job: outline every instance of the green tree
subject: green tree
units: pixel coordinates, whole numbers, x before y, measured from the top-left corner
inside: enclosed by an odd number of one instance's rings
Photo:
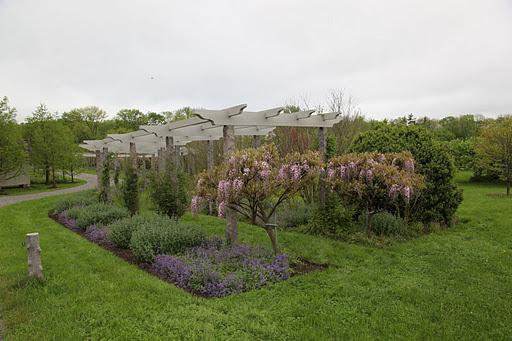
[[[131,130],[138,130],[139,126],[148,124],[148,116],[141,111],[137,109],[121,109],[116,115],[116,121],[120,127],[125,128]]]
[[[40,168],[45,170],[46,182],[49,185],[51,175],[53,188],[56,184],[55,174],[58,169],[66,169],[69,161],[76,152],[76,148],[73,135],[71,131],[63,122],[59,121],[52,115],[49,112],[45,105],[41,103],[31,117],[27,119],[30,139],[30,155],[33,166]]]
[[[510,189],[512,181],[512,116],[509,116],[500,118],[483,128],[478,140],[476,149],[478,158],[477,158],[484,167],[495,169],[503,180],[506,182],[506,192],[508,197],[510,194]]]
[[[68,112],[63,113],[61,119],[72,131],[75,137],[75,142],[78,143],[84,140],[91,139],[97,139],[102,138],[102,124],[105,120],[107,115],[105,111],[95,106],[89,106],[85,107],[72,109]]]
[[[148,124],[150,125],[154,125],[165,124],[166,122],[166,117],[162,114],[161,114],[154,112],[148,112],[146,115]]]
[[[24,164],[26,156],[25,146],[22,139],[21,129],[15,121],[16,109],[9,106],[8,99],[7,97],[3,97],[0,101],[0,182],[18,175]]]

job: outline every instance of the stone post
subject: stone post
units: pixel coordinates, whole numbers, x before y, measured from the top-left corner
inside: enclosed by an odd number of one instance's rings
[[[318,133],[319,145],[319,150],[321,161],[324,162],[326,161],[326,131],[325,133],[326,128],[324,127],[319,127]],[[326,190],[325,177],[325,173],[322,172],[320,175],[319,190],[319,196],[320,206],[323,207],[325,206],[326,198]]]
[[[28,277],[34,277],[40,280],[44,279],[43,273],[43,269],[41,261],[41,250],[39,242],[39,233],[30,233],[26,235],[26,246],[28,254]]]
[[[215,161],[214,158],[214,141],[212,140],[208,140],[207,159],[207,170],[209,171],[213,169]],[[209,215],[213,215],[215,202],[212,200],[210,201],[209,202]]]
[[[261,136],[259,135],[253,135],[252,143],[252,147],[255,148],[259,148],[261,145]]]
[[[225,232],[226,238],[228,243],[233,244],[238,242],[238,224],[237,213],[227,205],[225,207],[225,215],[227,223]],[[230,125],[224,125],[223,128],[223,144],[224,158],[226,162],[231,154],[235,151],[235,139],[234,126]]]
[[[99,191],[101,184],[101,174],[102,162],[102,158],[101,151],[96,149],[95,154],[96,169],[97,175],[97,188]]]
[[[130,150],[129,148],[130,154],[130,161],[132,165],[133,168],[134,166],[134,169],[137,169],[137,157],[136,146],[134,142],[130,142]]]

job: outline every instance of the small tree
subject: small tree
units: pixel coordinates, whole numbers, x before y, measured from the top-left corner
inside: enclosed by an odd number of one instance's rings
[[[495,169],[506,184],[506,192],[508,197],[510,194],[510,189],[512,181],[512,116],[499,118],[482,129],[480,136],[478,140],[476,149],[478,157],[477,158],[484,167]]]
[[[0,101],[0,181],[7,180],[18,175],[22,168],[26,158],[25,146],[24,145],[20,129],[15,120],[16,109],[9,106],[7,97],[3,97]]]
[[[110,179],[112,164],[113,154],[109,153],[104,156],[101,174],[101,183],[99,196],[99,200],[105,203],[111,203],[111,198]]]
[[[137,214],[139,207],[138,179],[137,169],[136,168],[131,160],[126,161],[124,167],[125,171],[125,175],[124,182],[122,188],[122,194],[123,200],[125,207],[129,210],[132,215]]]
[[[277,241],[273,227],[268,224],[279,205],[298,193],[302,188],[311,182],[317,180],[321,166],[321,162],[318,153],[308,152],[303,154],[295,153],[290,154],[284,159],[280,158],[274,145],[266,145],[257,149],[247,149],[236,152],[228,158],[228,162],[208,172],[203,173],[198,176],[196,188],[196,195],[192,200],[192,211],[197,212],[201,201],[205,199],[212,200],[216,199],[219,204],[218,209],[219,215],[223,217],[224,211],[227,206],[246,217],[254,224],[264,228],[269,236],[275,253],[279,252]]]
[[[167,166],[164,172],[159,173],[154,171],[153,175],[151,196],[158,212],[162,214],[165,214],[171,218],[180,218],[184,213],[188,202],[186,192],[186,180],[183,173],[175,170],[171,163],[172,162],[167,162]]]
[[[356,205],[364,212],[367,231],[371,233],[371,220],[373,215],[390,207],[396,206],[398,212],[402,212],[407,221],[410,213],[410,204],[416,192],[424,186],[423,177],[415,173],[414,160],[409,152],[380,154],[375,153],[353,154],[348,154],[331,159],[326,167],[327,177],[327,182],[340,197]]]

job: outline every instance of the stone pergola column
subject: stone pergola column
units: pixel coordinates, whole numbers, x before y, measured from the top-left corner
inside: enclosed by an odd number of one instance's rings
[[[255,148],[259,148],[261,145],[261,136],[259,135],[253,135],[252,143],[252,147]]]
[[[238,242],[238,220],[237,213],[227,205],[225,207],[225,215],[227,223],[225,233],[228,243],[233,244]],[[223,125],[223,145],[224,157],[226,163],[228,161],[229,155],[235,151],[235,133],[233,125]]]
[[[318,128],[319,150],[320,158],[322,162],[326,162],[326,128],[324,127],[320,127]],[[323,207],[325,206],[326,198],[325,174],[323,172],[320,174],[319,193],[319,198],[320,206]]]
[[[130,148],[129,146],[130,156],[130,160],[131,164],[134,169],[137,169],[137,155],[136,146],[134,142],[130,142]]]
[[[214,141],[212,140],[208,140],[207,143],[207,170],[209,171],[213,169],[215,161],[214,158]],[[209,200],[209,215],[213,215],[215,202],[213,200]]]
[[[101,184],[101,177],[102,159],[101,152],[98,148],[96,151],[95,149],[95,159],[96,165],[97,181],[97,185],[96,187],[99,191]]]

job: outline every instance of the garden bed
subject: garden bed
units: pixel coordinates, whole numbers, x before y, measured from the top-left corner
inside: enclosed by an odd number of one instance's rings
[[[135,265],[150,274],[160,279],[183,289],[194,295],[207,298],[214,297],[221,297],[229,295],[229,293],[224,295],[216,296],[181,286],[176,280],[171,280],[162,266],[159,268],[155,265],[158,263],[165,266],[169,261],[180,262],[180,259],[173,256],[158,256],[155,264],[147,262],[141,261],[136,257],[131,250],[119,247],[105,237],[105,231],[92,226],[85,230],[77,227],[74,219],[68,219],[64,213],[56,214],[50,211],[48,215],[49,217],[70,230],[78,234],[84,238],[98,245],[107,250],[131,264]],[[279,280],[285,280],[289,277],[306,274],[310,272],[326,270],[328,265],[315,263],[302,258],[295,258],[289,265],[289,275],[285,277],[279,278]],[[219,253],[219,252],[205,246],[206,247],[191,248],[191,254],[201,254],[202,255],[213,251]],[[241,244],[237,247],[241,249],[252,249],[248,246]],[[279,264],[272,264],[269,266],[279,267]]]

